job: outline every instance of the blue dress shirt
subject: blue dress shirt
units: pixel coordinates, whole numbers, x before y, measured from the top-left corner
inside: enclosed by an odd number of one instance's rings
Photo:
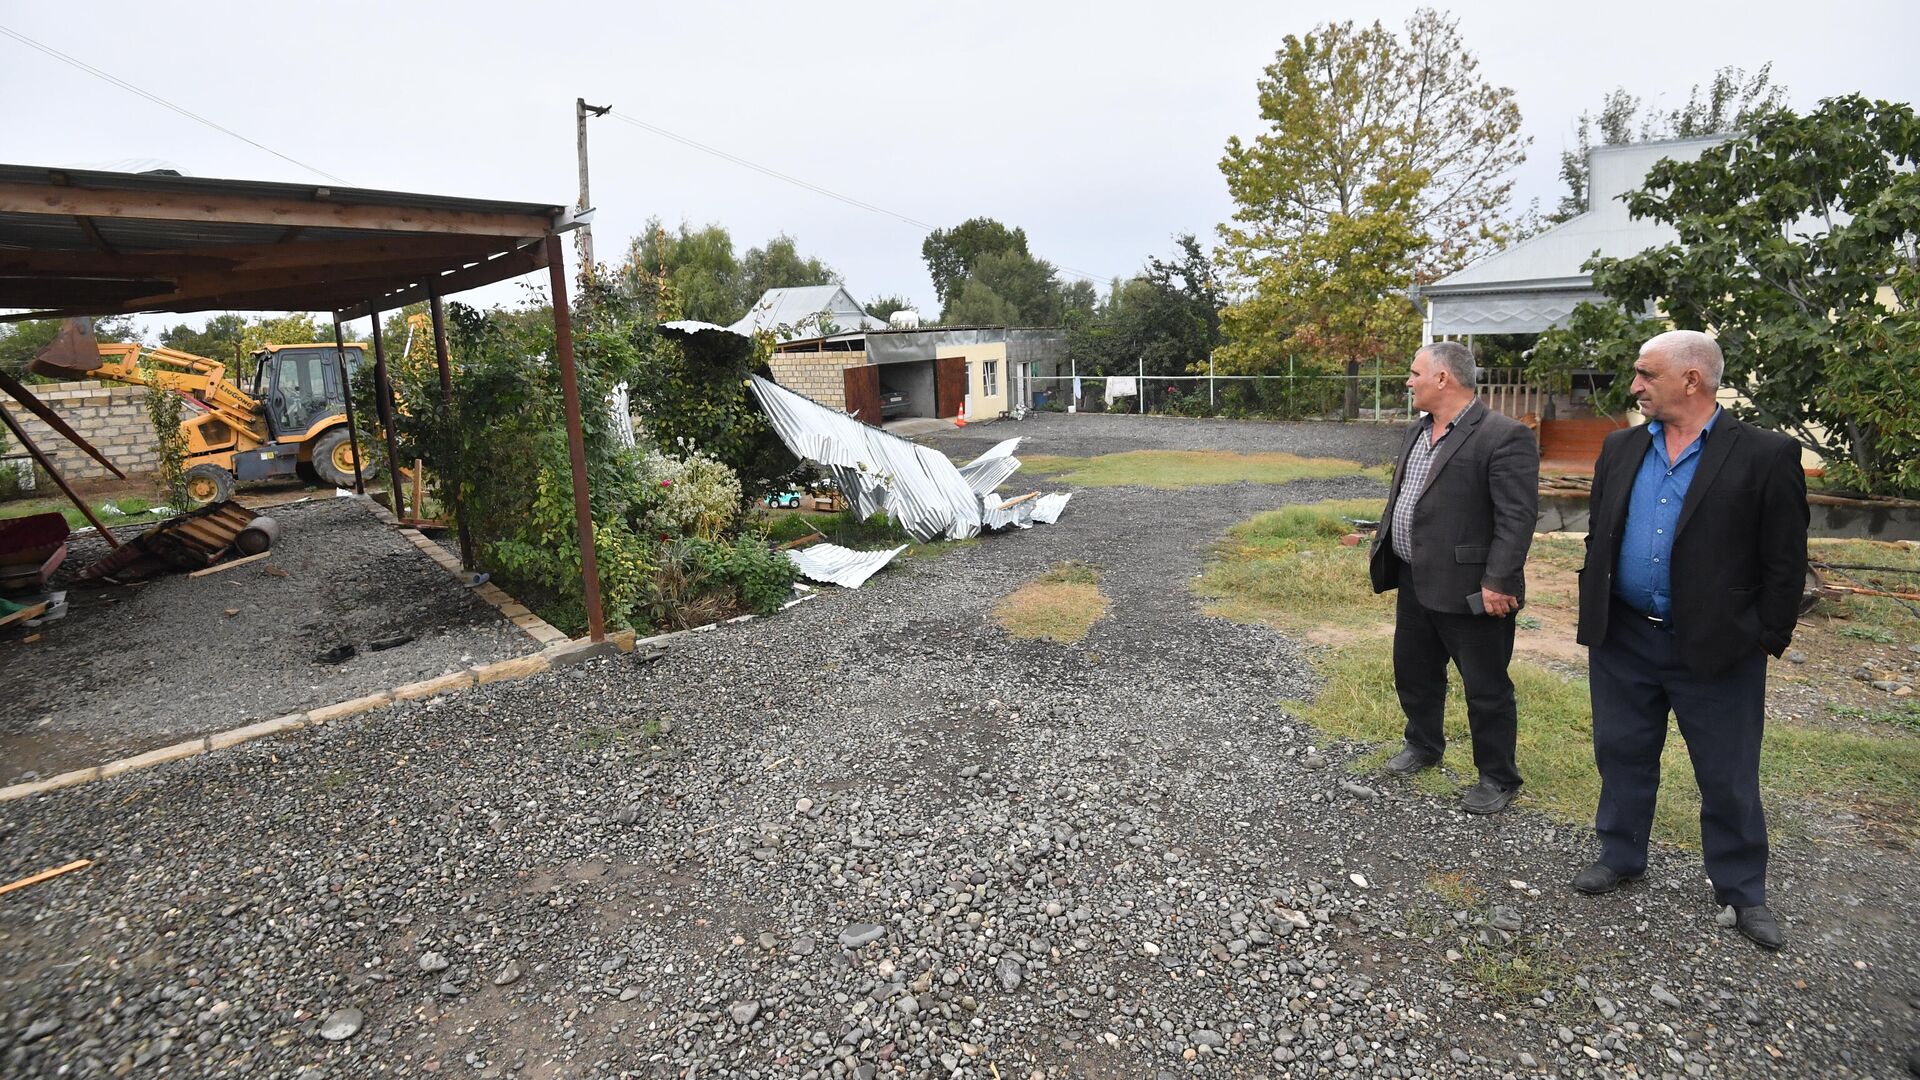
[[[1650,447],[1641,462],[1632,487],[1613,585],[1614,594],[1632,609],[1664,620],[1671,616],[1671,559],[1676,526],[1705,444],[1723,410],[1717,408],[1698,437],[1670,462],[1661,421],[1649,421]]]

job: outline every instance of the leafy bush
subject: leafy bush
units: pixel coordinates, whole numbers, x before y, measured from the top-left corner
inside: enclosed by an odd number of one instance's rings
[[[640,460],[640,474],[649,504],[640,526],[649,535],[676,535],[695,536],[710,540],[719,537],[739,519],[741,508],[741,483],[732,470],[717,460],[695,450],[680,458],[651,449]]]

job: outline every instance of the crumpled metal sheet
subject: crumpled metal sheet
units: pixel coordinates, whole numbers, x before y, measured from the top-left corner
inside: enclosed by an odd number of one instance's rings
[[[1024,529],[1030,529],[1034,522],[1034,514],[1038,500],[1030,498],[1008,505],[997,496],[989,494],[983,499],[983,517],[987,528],[997,528],[1014,527]]]
[[[1035,508],[1032,515],[1032,521],[1044,524],[1056,524],[1071,497],[1071,493],[1063,492],[1056,492],[1043,495],[1032,503]]]
[[[1025,527],[1038,518],[1029,511],[1004,512],[993,490],[1016,470],[1020,463],[1012,454],[1020,439],[1005,440],[963,467],[957,467],[943,455],[824,406],[755,374],[748,383],[780,438],[795,455],[825,467],[857,515],[864,518],[884,509],[916,542],[972,538],[984,528]],[[1064,498],[1052,507],[1053,520],[1064,506]]]
[[[802,575],[811,580],[833,584],[850,589],[857,589],[909,546],[904,544],[889,550],[864,552],[828,543],[820,543],[804,548],[790,550],[785,553]]]
[[[975,492],[984,498],[989,496],[1021,467],[1021,462],[1012,454],[1024,437],[1016,437],[997,444],[969,463],[959,467],[959,472]]]
[[[956,467],[943,455],[829,409],[757,375],[750,376],[750,385],[782,440],[796,455],[826,466],[858,512],[866,515],[884,508],[916,540],[925,543],[940,539],[961,539],[977,536],[981,526],[980,501]]]

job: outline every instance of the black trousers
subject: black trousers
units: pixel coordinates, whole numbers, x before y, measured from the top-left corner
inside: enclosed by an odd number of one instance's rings
[[[1709,679],[1698,678],[1682,663],[1672,635],[1615,600],[1605,640],[1589,654],[1595,759],[1603,782],[1596,815],[1602,862],[1618,873],[1633,875],[1644,872],[1670,712],[1678,720],[1701,796],[1700,822],[1705,867],[1720,904],[1751,906],[1764,904],[1768,844],[1758,778],[1764,719],[1766,657],[1759,649],[1728,671]]]
[[[1514,644],[1516,618],[1435,612],[1419,604],[1407,567],[1401,567],[1393,651],[1395,686],[1406,719],[1405,738],[1407,745],[1438,760],[1445,749],[1443,718],[1447,689],[1447,664],[1451,660],[1459,670],[1465,691],[1475,764],[1482,779],[1508,790],[1523,783],[1516,765],[1517,716],[1514,689],[1508,671]]]

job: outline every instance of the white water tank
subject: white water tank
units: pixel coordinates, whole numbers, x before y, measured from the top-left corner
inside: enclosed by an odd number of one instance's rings
[[[920,316],[916,310],[908,309],[895,311],[889,316],[888,323],[891,329],[917,329],[920,325]]]

